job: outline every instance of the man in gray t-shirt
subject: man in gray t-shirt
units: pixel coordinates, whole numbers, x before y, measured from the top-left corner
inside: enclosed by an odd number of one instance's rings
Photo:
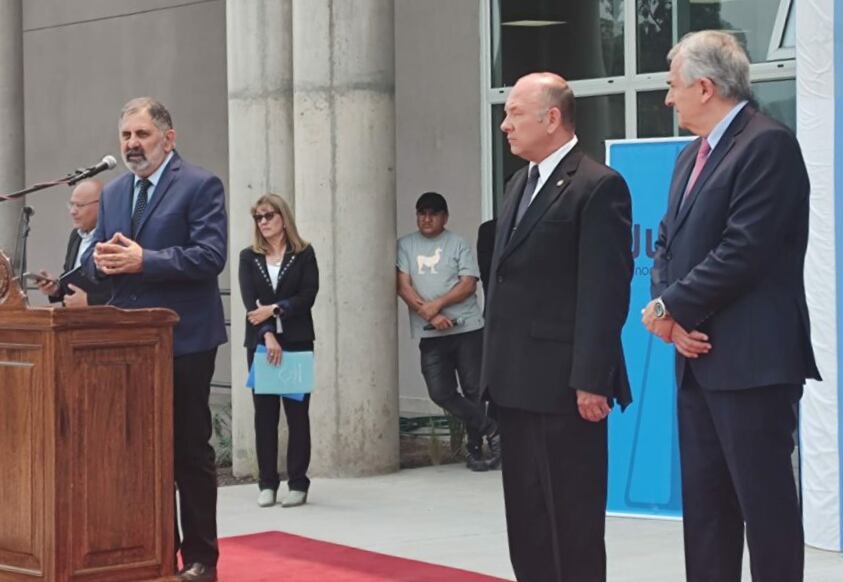
[[[484,405],[479,401],[479,390],[483,319],[475,294],[479,271],[475,257],[465,240],[444,228],[448,219],[447,203],[439,193],[429,192],[422,195],[415,204],[418,230],[399,239],[397,253],[397,292],[409,309],[412,336],[420,338],[421,367],[431,399],[466,424],[468,436],[467,466],[475,471],[498,467],[500,463],[500,441],[496,422],[487,416]],[[482,454],[482,436],[487,436],[490,455],[485,461]],[[457,375],[462,393],[457,390]]]

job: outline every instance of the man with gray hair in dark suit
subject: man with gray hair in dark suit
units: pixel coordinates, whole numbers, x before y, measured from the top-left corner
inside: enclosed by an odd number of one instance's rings
[[[88,272],[113,281],[112,305],[123,308],[165,307],[177,312],[180,319],[174,330],[173,389],[174,475],[178,491],[181,532],[180,549],[184,565],[179,578],[186,582],[215,582],[218,551],[216,520],[217,491],[215,453],[209,442],[212,432],[209,398],[217,348],[227,341],[222,305],[217,280],[224,267],[227,254],[227,223],[223,185],[219,177],[182,159],[175,149],[176,134],[169,111],[157,100],[144,97],[131,100],[122,110],[119,122],[120,152],[129,171],[108,184],[103,192],[93,246],[83,261]]]
[[[798,582],[803,579],[804,547],[801,513],[791,462],[797,407],[806,378],[820,379],[812,350],[803,274],[808,235],[810,183],[800,148],[792,131],[758,111],[752,102],[748,56],[734,37],[721,31],[701,31],[686,36],[671,50],[666,103],[676,111],[679,125],[698,136],[677,158],[669,194],[668,209],[660,225],[652,274],[652,300],[644,310],[643,321],[650,331],[676,347],[677,403],[683,498],[683,520],[687,581],[692,582],[740,582],[744,539],[748,542],[753,582]]]

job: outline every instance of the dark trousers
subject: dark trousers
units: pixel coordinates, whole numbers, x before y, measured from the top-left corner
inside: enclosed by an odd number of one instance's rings
[[[210,385],[215,367],[216,348],[209,351],[174,357],[174,417],[173,421],[174,451],[174,473],[179,499],[179,513],[181,528],[180,548],[183,562],[187,564],[198,562],[210,566],[217,565],[218,555],[216,518],[217,482],[214,450],[210,444],[212,425],[209,403]],[[176,526],[176,538],[179,542],[179,530]]]
[[[482,330],[445,336],[421,339],[419,343],[421,368],[429,394],[434,403],[446,410],[465,424],[470,448],[480,447],[482,435],[492,434],[497,430],[496,423],[487,416],[484,404],[480,402],[480,379],[482,352]],[[457,375],[462,393],[458,391]]]
[[[278,471],[278,428],[280,417],[280,409],[282,402],[288,427],[287,464],[288,488],[292,490],[307,492],[311,483],[307,476],[311,455],[311,441],[309,411],[310,394],[304,396],[304,401],[299,401],[275,395],[252,393],[255,412],[255,429],[259,474],[259,488],[277,490],[280,482]],[[250,369],[254,356],[254,351],[249,349],[247,356]]]
[[[753,582],[799,582],[803,581],[804,545],[801,515],[792,468],[793,435],[796,425],[796,404],[803,393],[800,385],[782,385],[731,391],[708,391],[700,387],[687,366],[678,396],[678,411],[683,499],[683,522],[687,582],[737,582],[741,580],[741,567],[745,531],[748,544]]]
[[[503,463],[502,467],[507,529],[511,561],[518,582],[606,582],[606,556],[604,543],[608,464],[607,441],[607,422],[592,423],[584,420],[575,412],[568,414],[543,414],[498,406],[497,411],[501,437]]]

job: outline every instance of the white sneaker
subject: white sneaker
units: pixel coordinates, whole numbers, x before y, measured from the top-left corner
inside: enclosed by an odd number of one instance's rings
[[[257,503],[261,507],[269,507],[275,505],[276,501],[276,491],[271,489],[262,489],[259,494]]]
[[[282,507],[291,507],[300,506],[305,504],[307,500],[307,492],[294,490],[291,490],[285,498],[281,502]]]

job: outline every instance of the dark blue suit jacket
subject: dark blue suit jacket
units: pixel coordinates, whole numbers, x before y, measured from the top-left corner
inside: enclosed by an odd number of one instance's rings
[[[221,300],[217,280],[224,267],[227,254],[227,224],[224,189],[220,179],[203,169],[185,162],[175,153],[162,174],[134,238],[144,250],[143,271],[137,274],[113,276],[113,295],[108,304],[122,308],[167,308],[176,311],[181,319],[174,330],[174,356],[209,350],[227,341]],[[107,241],[118,231],[130,238],[134,180],[133,174],[126,173],[107,184],[101,197],[99,216],[93,242]],[[82,259],[87,272],[103,277],[94,267],[93,244]]]
[[[691,361],[677,354],[677,378],[680,385],[687,365],[701,386],[710,390],[744,389],[779,384],[803,384],[806,378],[820,379],[810,341],[810,329],[803,274],[808,234],[810,184],[799,146],[790,130],[747,105],[736,117],[714,149],[685,203],[679,206],[700,145],[700,138],[687,146],[678,157],[671,184],[668,209],[660,225],[652,275],[652,297],[662,297],[669,314],[685,329],[708,333],[713,350]]]

